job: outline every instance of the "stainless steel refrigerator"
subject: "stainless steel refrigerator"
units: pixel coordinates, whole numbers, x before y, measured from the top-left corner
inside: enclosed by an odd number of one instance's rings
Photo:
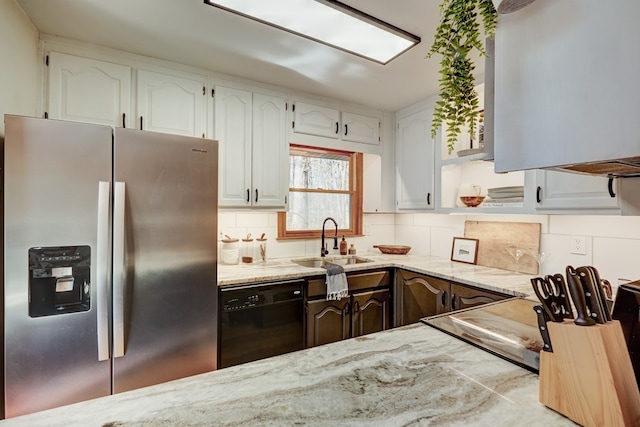
[[[142,387],[216,369],[217,351],[217,288],[216,271],[218,150],[216,141],[121,128],[7,115],[5,119],[4,166],[4,334],[5,416],[10,417]]]

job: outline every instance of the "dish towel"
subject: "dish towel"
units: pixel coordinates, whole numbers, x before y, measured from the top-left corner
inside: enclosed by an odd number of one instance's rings
[[[327,293],[326,300],[339,300],[344,297],[348,297],[348,285],[346,275],[342,266],[328,262],[324,267],[327,271],[326,276],[326,281]]]

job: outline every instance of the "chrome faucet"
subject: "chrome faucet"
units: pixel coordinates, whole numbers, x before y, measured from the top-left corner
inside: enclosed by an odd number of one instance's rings
[[[330,220],[331,221],[333,222],[335,226],[334,245],[333,250],[338,250],[339,249],[338,244],[338,227],[337,223],[333,218],[329,217],[328,217],[323,221],[321,240],[321,257],[326,257],[324,256],[330,252],[326,249],[325,240],[325,228],[326,222]]]

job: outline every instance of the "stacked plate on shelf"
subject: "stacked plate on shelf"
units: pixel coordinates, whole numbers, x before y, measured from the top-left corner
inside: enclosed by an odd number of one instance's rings
[[[524,198],[524,186],[509,186],[507,187],[503,187],[489,188],[487,191],[487,198],[482,205],[485,207],[518,207],[523,206]]]

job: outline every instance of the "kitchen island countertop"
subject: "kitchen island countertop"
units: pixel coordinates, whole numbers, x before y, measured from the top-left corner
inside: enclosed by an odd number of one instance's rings
[[[2,421],[1,426],[215,426],[291,425],[392,426],[422,425],[457,426],[574,426],[574,423],[539,403],[537,375],[418,322],[404,327],[313,348],[102,398]]]
[[[533,294],[530,279],[534,276],[506,270],[451,261],[447,259],[433,256],[406,254],[408,255],[385,255],[366,253],[357,255],[372,261],[367,263],[344,265],[345,272],[368,270],[379,268],[401,268],[447,280],[507,294],[525,297]],[[324,275],[327,271],[322,268],[312,268],[300,266],[292,262],[290,258],[270,259],[265,263],[229,265],[218,264],[218,286],[225,287],[243,284],[285,280]]]

